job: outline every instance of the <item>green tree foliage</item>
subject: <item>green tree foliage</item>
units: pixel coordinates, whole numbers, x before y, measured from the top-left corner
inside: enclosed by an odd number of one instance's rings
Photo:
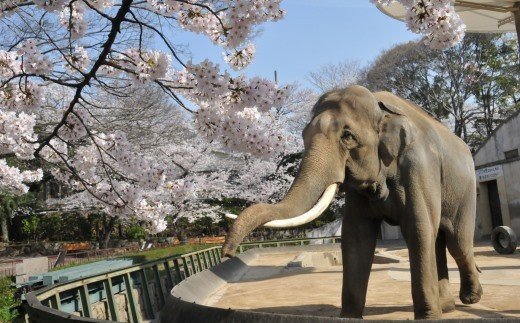
[[[6,195],[0,196],[0,225],[2,232],[2,241],[9,242],[10,238],[10,226],[12,219],[17,213],[24,214],[30,213],[34,209],[38,206],[38,201],[34,192],[30,192],[26,194],[19,196],[10,196]]]
[[[27,235],[29,238],[29,240],[38,241],[39,238],[42,233],[39,216],[34,215],[32,215],[22,221],[22,229],[23,233]]]
[[[508,35],[468,34],[461,43],[447,50],[441,51],[433,51],[420,42],[411,42],[398,45],[382,53],[367,69],[362,83],[373,91],[383,90],[395,93],[419,105],[436,118],[449,124],[454,132],[474,148],[496,128],[497,124],[519,108],[520,88],[520,78],[516,40]]]
[[[142,226],[136,225],[132,225],[128,227],[127,226],[125,233],[126,238],[133,240],[144,239],[146,238],[146,232],[144,227]]]
[[[494,129],[504,120],[516,111],[520,109],[520,65],[517,47],[517,42],[512,38],[493,36],[495,37],[480,37],[480,45],[474,70],[475,77],[473,85],[473,94],[480,111],[474,121],[474,131],[471,135],[470,140],[478,144],[491,135]]]

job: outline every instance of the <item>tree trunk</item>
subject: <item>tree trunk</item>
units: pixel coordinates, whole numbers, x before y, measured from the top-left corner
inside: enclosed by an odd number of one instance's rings
[[[520,2],[515,3],[515,7],[519,9],[513,12],[515,23],[517,36],[518,44],[518,52],[520,55]]]
[[[101,228],[98,232],[98,242],[101,250],[102,249],[107,249],[110,238],[111,233],[115,226],[116,222],[116,218],[114,217],[110,217],[109,221],[107,221],[107,216],[103,214],[102,218],[102,222],[100,219]]]
[[[3,242],[9,242],[8,223],[8,217],[9,216],[5,215],[0,218],[1,223],[1,227],[2,233],[1,238]]]

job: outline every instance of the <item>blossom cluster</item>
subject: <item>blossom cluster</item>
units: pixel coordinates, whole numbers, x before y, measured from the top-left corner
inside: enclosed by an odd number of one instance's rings
[[[41,106],[44,97],[42,89],[43,88],[39,85],[29,81],[21,84],[8,84],[1,88],[0,89],[0,104],[9,109],[14,110],[23,110],[34,109]]]
[[[26,184],[39,181],[43,178],[43,172],[40,168],[34,171],[28,170],[22,171],[21,172],[19,168],[8,165],[5,159],[0,159],[0,193],[4,194],[21,195],[27,193],[30,188]]]
[[[383,5],[387,5],[395,1],[400,3],[407,9],[406,22],[408,27],[412,32],[422,34],[426,36],[425,43],[435,49],[445,49],[453,46],[461,41],[464,36],[466,27],[460,16],[456,13],[451,0],[370,0],[371,2]]]
[[[254,44],[251,43],[239,50],[232,50],[230,53],[226,52],[224,54],[224,59],[233,69],[238,71],[248,66],[252,61],[254,57],[256,50]]]
[[[33,143],[36,138],[34,131],[35,120],[33,115],[29,115],[23,112],[19,113],[11,111],[4,111],[0,109],[0,155],[7,155],[12,154],[22,160],[26,160],[34,158],[33,154],[35,146]],[[7,194],[20,195],[28,192],[28,186],[25,184],[41,180],[43,174],[41,169],[21,171],[18,167],[8,165],[6,159],[0,159],[0,194]]]
[[[276,21],[284,17],[284,12],[280,7],[281,0],[249,0],[223,1],[227,8],[217,8],[212,2],[201,3],[193,1],[183,2],[172,0],[147,0],[151,9],[158,13],[168,16],[174,16],[179,21],[179,25],[184,28],[191,31],[204,34],[209,37],[217,44],[222,45],[227,48],[238,48],[246,41],[250,34],[253,26],[268,21]]]
[[[88,121],[88,115],[86,109],[76,108],[73,112],[69,113],[67,117],[63,126],[58,130],[59,137],[65,140],[72,142],[79,140],[86,136],[88,132],[86,125]]]
[[[18,48],[18,55],[22,57],[22,68],[25,73],[29,74],[44,75],[49,73],[52,69],[52,63],[47,56],[43,55],[39,48],[37,43],[35,39],[29,39],[22,43]]]
[[[72,166],[75,171],[71,173],[62,167],[53,169],[53,176],[80,193],[73,195],[83,207],[96,208],[107,214],[124,219],[135,218],[148,223],[148,229],[152,232],[159,232],[165,229],[166,224],[164,217],[173,210],[173,205],[176,201],[184,196],[187,187],[182,180],[170,179],[166,176],[167,170],[164,166],[134,151],[123,132],[116,132],[109,135],[98,133],[94,135],[89,144],[76,147],[73,153],[64,142],[59,140],[51,141],[49,146],[42,151],[42,157],[50,162],[54,162],[59,166],[66,162]]]
[[[233,78],[227,73],[220,73],[219,66],[207,60],[199,64],[188,63],[186,68],[175,75],[175,82],[180,86],[194,90],[182,92],[199,106],[195,119],[197,126],[201,133],[212,139],[216,139],[233,149],[261,156],[272,156],[283,150],[285,139],[280,127],[276,127],[269,115],[271,108],[282,106],[287,99],[288,88],[280,88],[275,84],[267,80],[256,77],[249,80],[242,76]]]
[[[140,51],[137,49],[131,49],[126,52],[124,56],[127,60],[121,60],[124,62],[123,67],[132,72],[130,75],[136,83],[149,83],[150,81],[163,78],[166,74],[171,63],[171,59],[169,55],[159,51]]]
[[[69,72],[73,73],[76,71],[82,72],[86,71],[90,64],[89,54],[85,48],[80,46],[75,46],[70,55],[66,59],[64,66]]]
[[[243,68],[251,62],[255,52],[254,45],[245,43],[250,36],[253,26],[268,21],[276,21],[282,18],[285,13],[280,7],[281,0],[248,0],[224,1],[226,8],[217,7],[218,2],[199,3],[194,1],[184,2],[172,0],[146,0],[152,10],[162,15],[176,18],[180,26],[184,29],[203,34],[210,38],[213,42],[227,49],[224,53],[224,58],[233,68],[238,70]]]
[[[34,142],[36,138],[34,133],[35,119],[33,115],[29,115],[23,112],[17,113],[10,111],[4,111],[0,110],[0,154],[14,153],[17,158],[24,160],[32,159],[35,146],[32,142]]]

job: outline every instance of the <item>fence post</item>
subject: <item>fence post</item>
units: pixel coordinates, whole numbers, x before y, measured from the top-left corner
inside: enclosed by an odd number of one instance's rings
[[[175,272],[176,272],[176,279],[175,284],[177,284],[182,281],[182,278],[180,269],[180,265],[178,259],[179,258],[174,258],[173,260]]]
[[[166,260],[164,263],[164,267],[167,273],[168,283],[169,281],[169,286],[168,286],[170,289],[173,288],[174,285],[174,281],[171,269],[169,262],[169,260]]]
[[[164,293],[162,286],[162,283],[158,267],[158,265],[154,265],[152,268],[153,270],[157,286],[157,290],[159,294],[159,298],[161,302],[161,307],[164,306],[165,302],[165,298]]]
[[[194,255],[196,256],[198,265],[199,271],[201,271],[206,268],[203,268],[202,263],[200,256],[200,252],[198,252]]]
[[[202,256],[205,269],[211,268],[210,267],[210,263],[209,265],[207,257],[207,253],[206,251],[202,251]]]
[[[190,264],[190,265],[192,269],[192,271],[194,274],[198,272],[197,270],[197,266],[194,260],[193,254],[189,256]]]
[[[91,317],[92,311],[90,301],[90,297],[87,283],[79,288],[80,300],[82,308],[83,316],[86,317]]]
[[[146,273],[146,268],[141,268],[143,269],[139,270],[141,277],[141,283],[143,291],[146,304],[146,308],[148,309],[148,317],[152,319],[155,319],[153,304],[152,305],[151,293],[149,288],[149,284],[148,279]]]
[[[180,258],[182,259],[184,270],[184,278],[186,278],[190,276],[190,271],[188,266],[187,261],[185,257]]]
[[[127,305],[129,310],[128,311],[130,320],[132,323],[136,323],[141,321],[141,320],[138,314],[137,309],[136,301],[133,294],[133,288],[132,279],[130,275],[130,273],[126,273],[123,277],[125,285],[127,299],[128,305]]]
[[[119,314],[117,309],[117,305],[115,301],[111,279],[112,278],[108,277],[107,278],[104,282],[104,286],[106,294],[106,297],[109,309],[110,319],[113,321],[119,321]]]

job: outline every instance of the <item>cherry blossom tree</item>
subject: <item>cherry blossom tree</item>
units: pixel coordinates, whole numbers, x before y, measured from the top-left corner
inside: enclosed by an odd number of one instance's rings
[[[49,0],[25,1],[2,1],[0,8],[2,23],[2,44],[0,48],[0,103],[1,191],[21,195],[28,190],[27,184],[42,178],[42,169],[23,170],[7,162],[7,157],[22,159],[38,158],[51,165],[53,175],[79,192],[89,195],[105,213],[123,217],[132,215],[147,221],[156,232],[164,228],[164,215],[169,212],[177,195],[181,196],[181,184],[168,180],[168,165],[143,155],[132,146],[123,131],[103,132],[97,130],[94,110],[107,107],[99,99],[108,96],[122,97],[140,87],[152,83],[167,93],[179,105],[194,115],[198,131],[212,140],[254,155],[274,155],[283,149],[285,139],[274,123],[270,121],[271,108],[282,105],[285,98],[285,90],[262,78],[247,79],[244,75],[233,76],[209,60],[200,62],[184,61],[166,32],[167,26],[176,26],[206,36],[223,49],[226,62],[236,71],[248,66],[255,52],[251,39],[257,25],[284,17],[277,0],[241,1],[219,1]],[[162,43],[167,52],[152,47],[148,42],[151,38]],[[35,133],[36,123],[45,125]],[[49,120],[44,121],[36,117],[42,114]],[[60,93],[58,101],[54,92]]]
[[[373,3],[376,3],[384,6],[396,1],[406,7],[406,22],[407,26],[411,31],[425,36],[424,43],[435,49],[445,49],[453,46],[460,42],[464,36],[466,27],[460,16],[456,13],[452,0],[369,0]]]

